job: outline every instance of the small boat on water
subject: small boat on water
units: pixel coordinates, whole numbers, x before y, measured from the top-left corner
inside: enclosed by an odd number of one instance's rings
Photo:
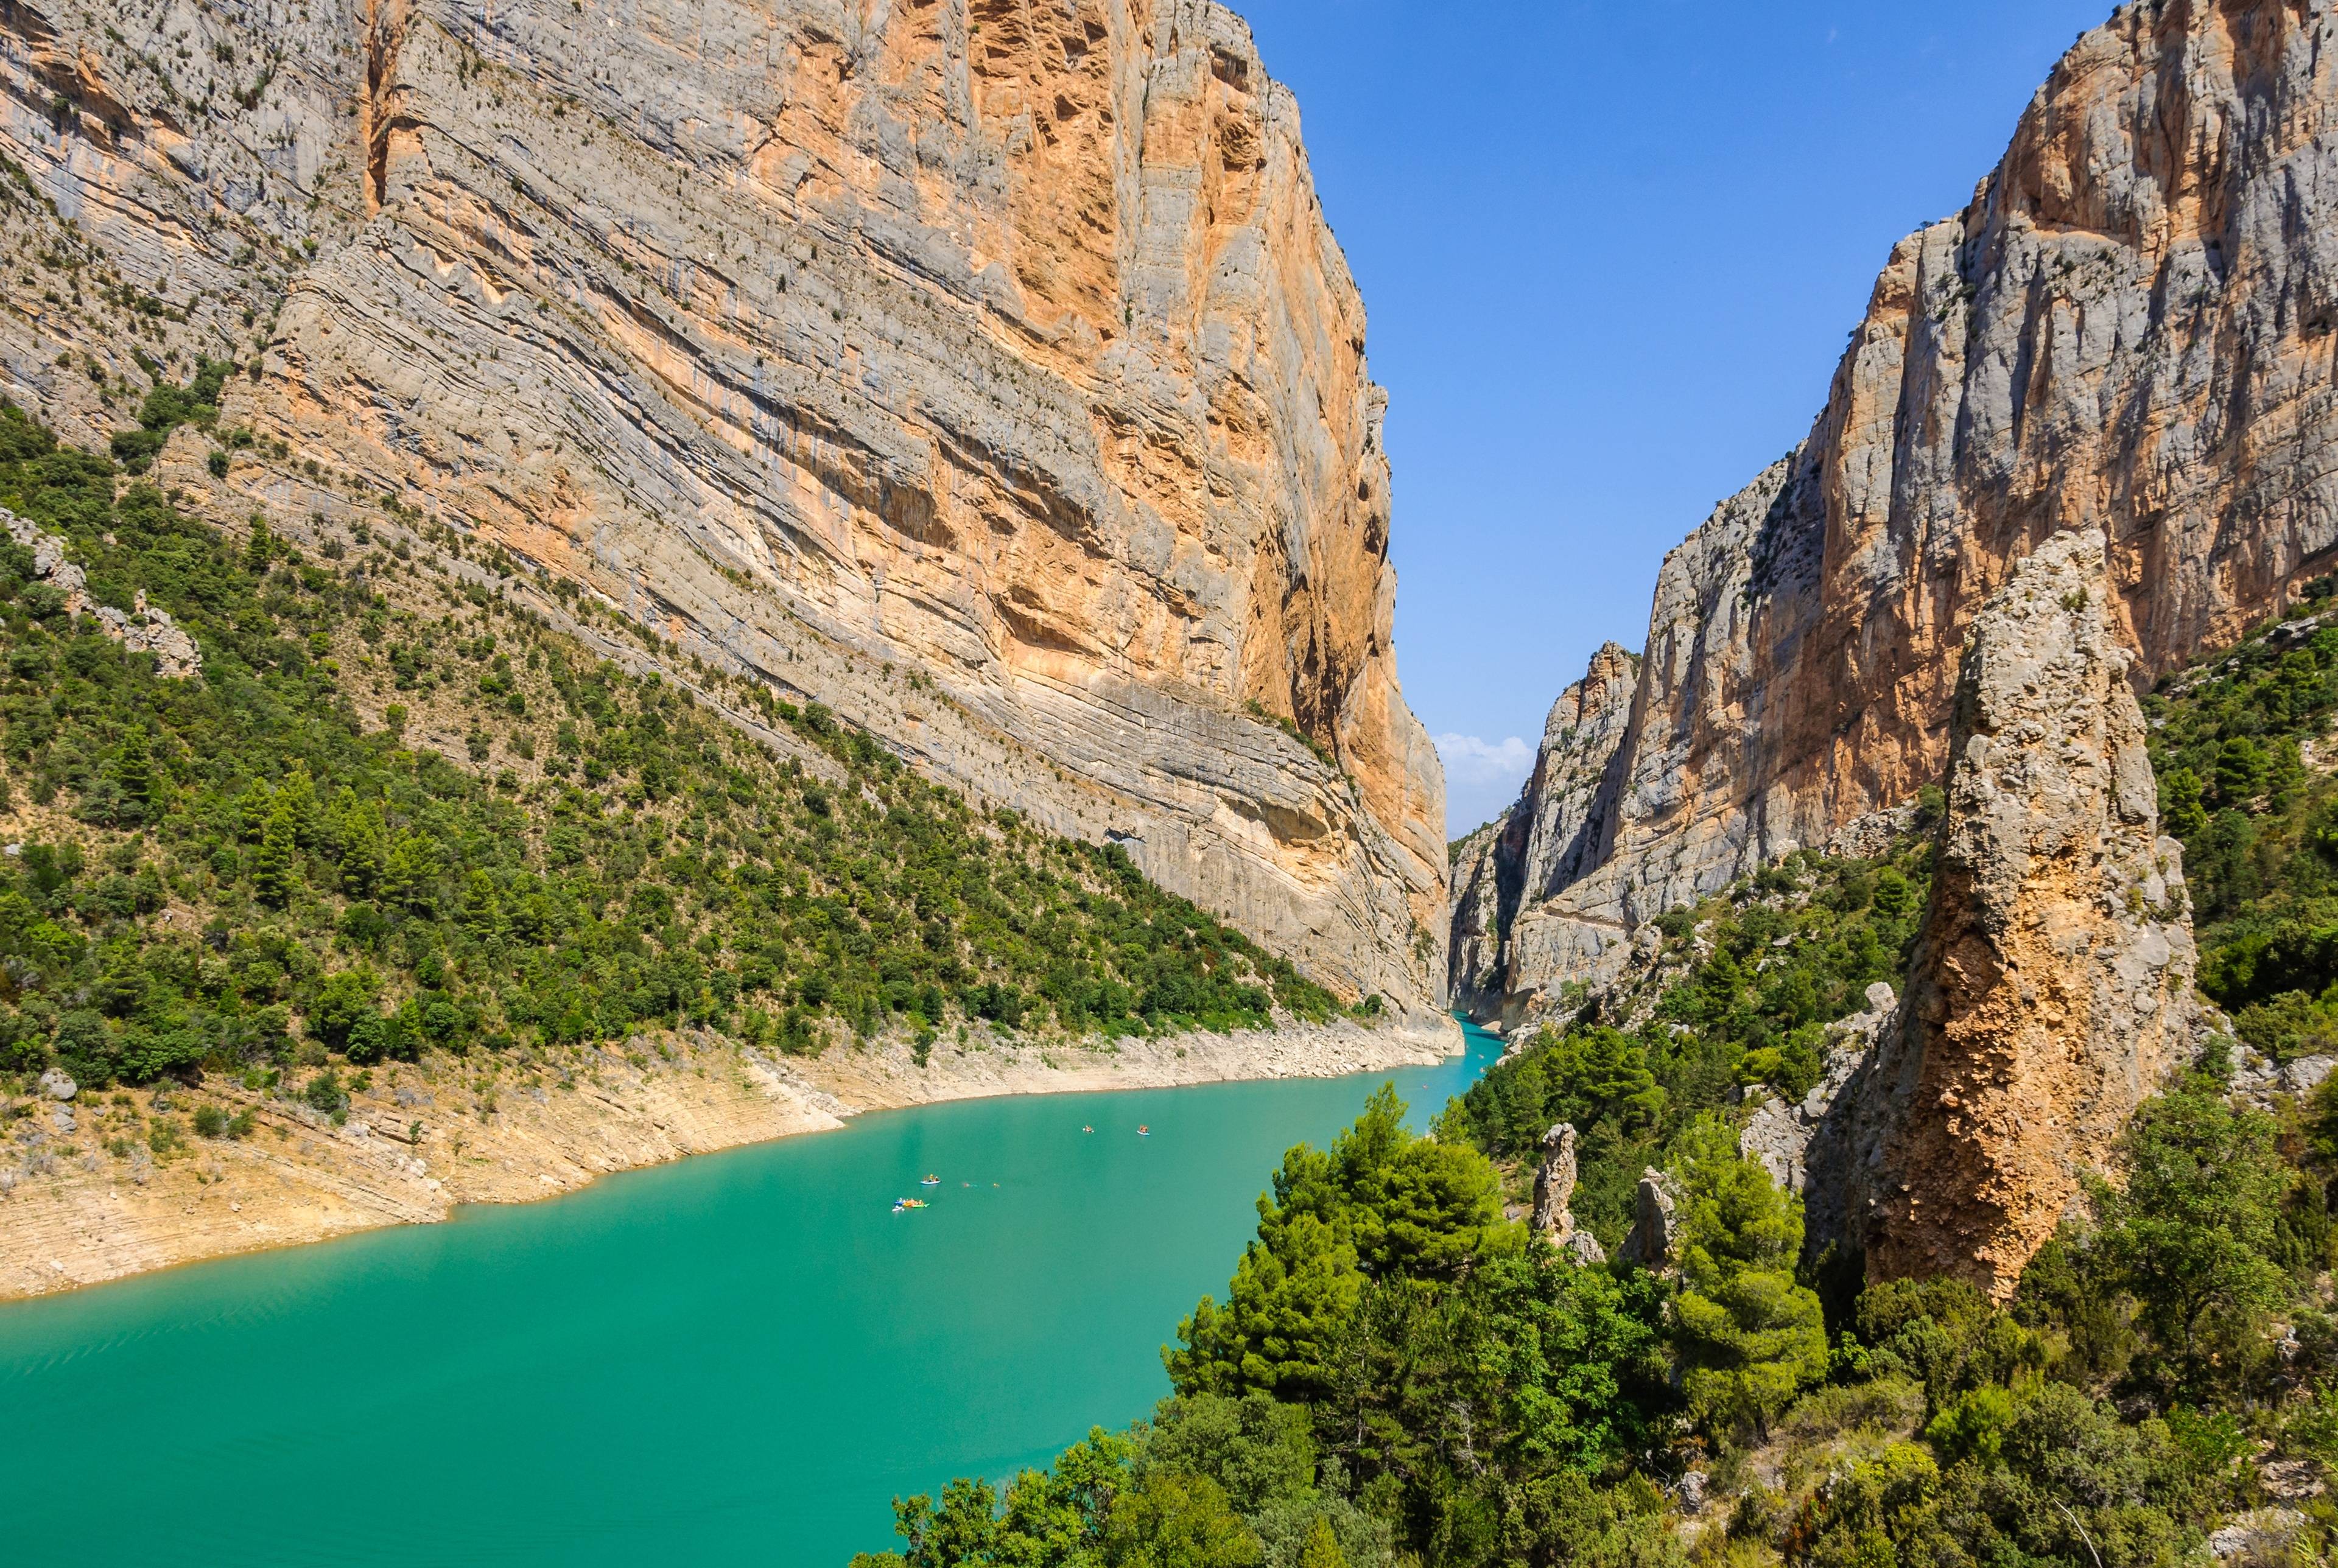
[[[921,1185],[929,1186],[937,1186],[940,1184],[940,1177],[930,1173],[921,1180]]]
[[[1149,1137],[1149,1126],[1141,1123],[1137,1131],[1137,1135],[1141,1137]]]
[[[1092,1133],[1094,1130],[1092,1125],[1084,1124],[1082,1130],[1084,1133]]]
[[[897,1200],[897,1210],[921,1210],[928,1207],[928,1201],[921,1199],[909,1198]]]

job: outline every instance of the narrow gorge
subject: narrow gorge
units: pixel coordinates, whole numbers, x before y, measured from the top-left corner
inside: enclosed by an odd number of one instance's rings
[[[1233,9],[1194,0],[0,0],[0,1377],[32,1444],[0,1546],[32,1562],[824,1562],[866,1568],[2298,1568],[2338,1563],[2338,0],[2128,0],[2078,34],[2043,11],[1491,5],[1470,13],[1259,0],[1261,34],[1333,104],[1314,139]],[[1792,416],[1745,454],[1687,407],[1683,378],[1761,403],[1710,328],[1736,279],[1659,287],[1655,216],[1687,214],[1696,261],[1784,289],[1787,214],[1885,240],[1911,190],[1955,209],[1853,273]],[[1540,701],[1606,627],[1599,484],[1631,485],[1640,535],[1698,440],[1732,485],[1792,435],[1826,381],[1808,430],[1636,579],[1654,599],[1555,699],[1516,799],[1466,833],[1445,794],[1513,785]],[[1841,154],[1913,113],[1979,121],[1950,185],[1896,169],[1881,229]],[[1362,294],[1316,185],[1340,200],[1430,171],[1443,185],[1345,231],[1383,314],[1375,383]],[[1820,182],[1775,185],[1755,121],[1776,106]],[[1419,720],[1397,678],[1396,543],[1431,618],[1405,622]],[[175,1446],[124,1506],[101,1479],[153,1430]],[[1519,712],[1491,699],[1540,638],[1567,656]],[[1543,415],[1592,398],[1631,410],[1595,433]],[[1508,409],[1524,365],[1572,397]],[[260,1487],[265,1528],[220,1507]]]

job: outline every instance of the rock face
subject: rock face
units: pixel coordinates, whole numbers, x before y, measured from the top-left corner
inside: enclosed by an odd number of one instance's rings
[[[1619,1249],[1618,1257],[1622,1262],[1653,1271],[1661,1271],[1674,1266],[1676,1239],[1676,1211],[1679,1195],[1675,1179],[1659,1169],[1646,1167],[1636,1191],[1635,1223]]]
[[[1897,1027],[1899,1002],[1891,985],[1878,981],[1866,990],[1867,1009],[1828,1026],[1826,1067],[1821,1080],[1800,1102],[1766,1098],[1751,1112],[1740,1132],[1740,1153],[1759,1161],[1781,1190],[1801,1195],[1810,1186],[1805,1151],[1870,1056],[1876,1039],[1887,1025]]]
[[[1455,983],[1483,1016],[1532,1014],[1570,980],[1602,980],[1622,965],[1632,929],[1798,847],[1826,845],[1844,825],[1906,801],[1944,769],[1958,651],[1979,607],[2045,540],[2080,530],[2107,536],[2107,613],[2149,680],[2282,607],[2299,579],[2330,570],[2338,539],[2338,412],[2331,372],[2338,301],[2338,89],[2327,45],[2332,0],[2156,0],[2127,5],[2073,45],[2023,115],[2006,155],[1962,212],[1915,232],[1893,250],[1812,431],[1666,558],[1626,721],[1607,756],[1570,764],[1605,779],[1612,804],[1586,851],[1561,877],[1524,887],[1507,939],[1455,943]],[[1543,814],[1539,768],[1511,822]]]
[[[1837,1104],[1844,1161],[1812,1154],[1813,1221],[1825,1230],[1838,1191],[1849,1234],[1862,1242],[1871,1278],[1960,1276],[2001,1298],[2080,1193],[2082,1173],[2100,1167],[2129,1115],[2172,1066],[2194,1054],[2201,1016],[2179,845],[2160,836],[2142,714],[2129,683],[2130,661],[2105,612],[2106,548],[2100,534],[2062,534],[2037,549],[1977,616],[1956,694],[1945,818],[1932,891],[1901,1007]]]
[[[1596,653],[1585,678],[1564,691],[1548,716],[1535,768],[1516,807],[1459,845],[1453,867],[1452,990],[1455,1003],[1480,1017],[1516,1020],[1539,1009],[1543,984],[1566,977],[1566,965],[1552,963],[1552,934],[1545,907],[1594,866],[1616,806],[1616,760],[1631,716],[1637,661],[1612,642]]]
[[[0,181],[11,224],[74,265],[0,318],[0,391],[93,434],[125,419],[129,346],[260,362],[231,383],[221,420],[255,434],[220,481],[187,449],[157,471],[231,524],[258,507],[293,538],[312,511],[446,527],[547,608],[630,622],[669,670],[702,658],[830,704],[938,775],[1059,830],[1120,843],[1146,872],[1243,926],[1338,989],[1428,1009],[1445,985],[1441,769],[1396,683],[1382,396],[1366,369],[1363,306],[1316,202],[1291,94],[1268,78],[1242,23],[1203,0],[716,1],[382,1],[358,11],[234,0],[211,8],[0,9],[0,148],[26,178]]]

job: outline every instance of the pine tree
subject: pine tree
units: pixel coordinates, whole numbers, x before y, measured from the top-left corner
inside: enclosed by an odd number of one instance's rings
[[[262,903],[280,909],[290,902],[297,881],[295,818],[290,803],[280,799],[269,811],[263,822],[260,844],[253,858],[252,871],[255,894]]]
[[[1346,1560],[1335,1534],[1327,1519],[1318,1516],[1311,1524],[1301,1552],[1298,1568],[1347,1568]]]
[[[142,819],[155,801],[156,779],[152,763],[148,737],[142,725],[127,730],[116,750],[112,769],[113,779],[124,798],[136,806],[136,818]]]
[[[1684,1289],[1675,1302],[1675,1348],[1682,1373],[1682,1387],[1693,1413],[1716,1428],[1766,1436],[1768,1425],[1804,1387],[1824,1376],[1827,1347],[1820,1301],[1812,1291],[1796,1283],[1795,1269],[1804,1235],[1800,1200],[1780,1191],[1760,1163],[1740,1154],[1729,1125],[1714,1117],[1693,1126],[1684,1137],[1681,1265]]]

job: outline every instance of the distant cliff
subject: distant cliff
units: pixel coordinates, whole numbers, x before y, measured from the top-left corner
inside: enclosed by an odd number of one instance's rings
[[[146,389],[209,357],[235,362],[220,423],[250,443],[162,456],[159,473],[224,522],[260,510],[282,532],[389,505],[507,560],[518,589],[631,624],[659,660],[748,671],[859,720],[934,773],[1060,830],[1122,843],[1148,874],[1247,927],[1339,991],[1429,1007],[1443,988],[1442,772],[1396,681],[1383,396],[1368,377],[1363,306],[1314,196],[1292,95],[1269,79],[1241,22],[1198,0],[869,5],[830,0],[465,3],[74,8],[0,2],[0,224],[20,278],[0,314],[0,390],[82,440],[129,430]]]
[[[2329,4],[2173,2],[2127,5],[2071,48],[2023,115],[2006,155],[1961,213],[1920,230],[1895,247],[1812,432],[1668,555],[1657,583],[1645,652],[1625,694],[1614,649],[1555,709],[1535,773],[1518,805],[1459,854],[1452,985],[1480,1016],[1520,1019],[1552,1006],[1562,985],[1617,974],[1645,923],[1799,847],[1823,846],[1943,778],[1959,649],[1978,607],[2044,539],[2081,528],[2107,535],[2111,623],[2144,681],[2238,636],[2331,563],[2338,540],[2338,138]]]

